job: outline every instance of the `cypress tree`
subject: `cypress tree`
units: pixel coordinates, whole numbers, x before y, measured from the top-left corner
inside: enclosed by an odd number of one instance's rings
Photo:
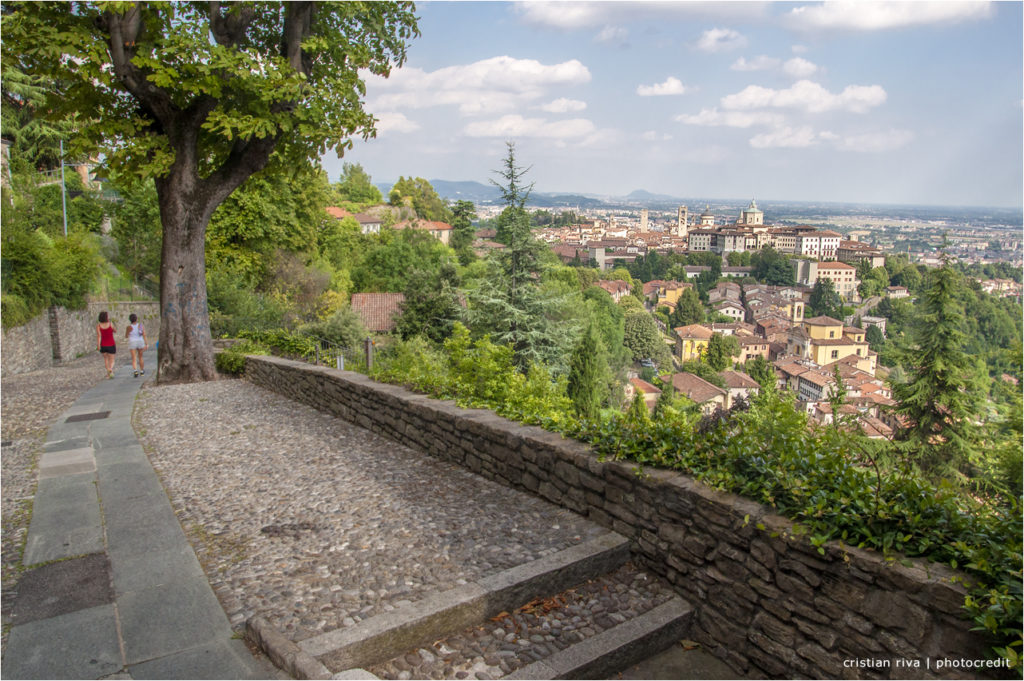
[[[602,366],[605,354],[601,343],[591,323],[587,328],[582,337],[573,350],[570,361],[567,390],[577,415],[582,419],[593,419],[598,416],[607,382],[604,377],[607,370],[606,365]]]

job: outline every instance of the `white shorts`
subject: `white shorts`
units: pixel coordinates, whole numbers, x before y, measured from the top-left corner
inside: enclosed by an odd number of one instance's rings
[[[144,340],[140,339],[132,339],[128,341],[128,346],[130,350],[142,350],[146,344]]]

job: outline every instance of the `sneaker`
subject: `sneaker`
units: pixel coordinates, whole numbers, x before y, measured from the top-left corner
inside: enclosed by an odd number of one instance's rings
[[[138,377],[139,375],[139,371],[135,370],[133,373],[133,377]]]
[[[144,369],[140,369],[139,374],[144,375],[145,373]]]
[[[112,380],[114,377],[113,372],[108,372],[108,378]]]

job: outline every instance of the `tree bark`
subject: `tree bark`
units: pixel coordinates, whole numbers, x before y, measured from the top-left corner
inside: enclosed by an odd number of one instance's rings
[[[181,175],[173,172],[170,176],[156,180],[163,230],[162,259],[160,288],[161,320],[157,380],[162,383],[206,381],[216,378],[209,318],[205,272],[205,232],[212,210],[205,210],[195,195],[195,187],[189,188]]]

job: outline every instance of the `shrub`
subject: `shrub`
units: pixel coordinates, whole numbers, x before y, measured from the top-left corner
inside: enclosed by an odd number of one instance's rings
[[[215,355],[215,367],[221,373],[238,376],[245,372],[245,355],[259,354],[263,355],[269,354],[265,348],[251,340],[244,340]]]

